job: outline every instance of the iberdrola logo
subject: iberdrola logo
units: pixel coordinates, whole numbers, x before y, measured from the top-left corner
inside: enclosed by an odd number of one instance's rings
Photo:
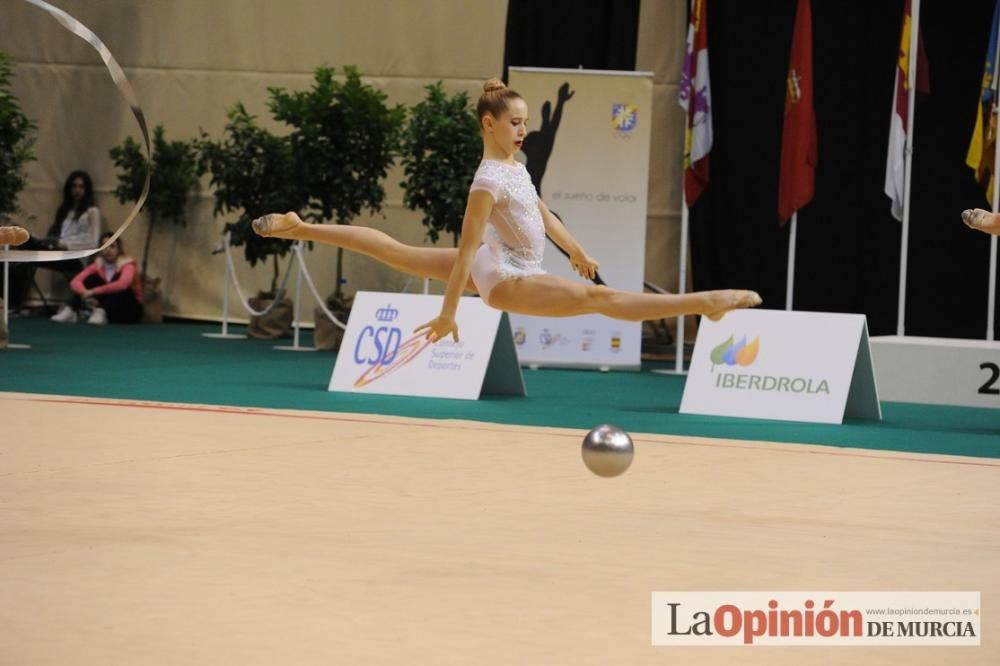
[[[714,365],[725,365],[732,366],[736,365],[747,366],[753,363],[759,353],[759,337],[755,338],[748,344],[745,336],[738,342],[734,341],[732,334],[727,340],[713,349],[710,355],[711,360]]]

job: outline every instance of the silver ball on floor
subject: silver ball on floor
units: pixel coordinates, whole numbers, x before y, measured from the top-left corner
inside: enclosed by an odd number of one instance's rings
[[[634,445],[628,433],[620,427],[609,424],[603,424],[595,427],[587,433],[583,440],[581,453],[584,462],[590,471],[599,476],[606,477],[613,477],[624,473],[632,463],[634,452]]]

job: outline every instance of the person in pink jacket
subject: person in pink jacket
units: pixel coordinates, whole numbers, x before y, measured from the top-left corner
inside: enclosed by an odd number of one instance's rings
[[[119,239],[104,249],[94,261],[72,279],[70,286],[74,293],[71,303],[64,305],[51,320],[63,323],[75,322],[85,319],[88,324],[102,325],[108,323],[136,323],[142,320],[143,312],[141,282],[135,260],[125,255]],[[101,235],[99,243],[103,244],[112,234],[106,233]]]

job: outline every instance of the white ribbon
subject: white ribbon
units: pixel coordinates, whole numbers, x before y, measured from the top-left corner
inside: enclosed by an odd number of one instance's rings
[[[224,244],[226,258],[229,268],[229,274],[231,275],[236,291],[244,308],[250,315],[259,317],[266,315],[284,296],[286,292],[286,287],[291,271],[291,262],[289,262],[284,279],[281,286],[275,295],[273,300],[264,310],[258,311],[251,306],[241,287],[236,273],[227,234],[227,240]]]
[[[56,251],[50,250],[0,250],[0,261],[15,262],[47,262],[83,258],[98,253],[116,241],[139,213],[149,192],[151,176],[150,156],[151,152],[149,137],[144,115],[133,90],[123,71],[104,43],[88,28],[64,11],[53,6],[42,0],[24,0],[49,14],[68,30],[88,43],[98,52],[119,91],[129,105],[141,131],[146,151],[146,174],[142,192],[125,221],[113,235],[100,247],[89,250]]]

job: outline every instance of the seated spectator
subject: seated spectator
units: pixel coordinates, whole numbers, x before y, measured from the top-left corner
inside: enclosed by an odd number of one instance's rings
[[[69,284],[74,293],[70,304],[63,306],[51,320],[63,323],[85,321],[89,324],[102,325],[109,323],[136,323],[142,320],[143,312],[141,282],[135,260],[125,255],[120,238],[102,251],[94,262],[74,277]],[[107,233],[100,235],[99,244],[114,234]]]
[[[53,223],[44,238],[31,237],[21,247],[25,250],[83,250],[96,248],[102,228],[102,216],[94,201],[92,178],[84,171],[72,171],[64,183],[62,202],[55,215]],[[63,261],[45,262],[25,262],[12,265],[10,297],[13,304],[18,307],[23,305],[36,268],[43,268],[60,273],[69,280],[83,269],[84,263],[77,259]]]

